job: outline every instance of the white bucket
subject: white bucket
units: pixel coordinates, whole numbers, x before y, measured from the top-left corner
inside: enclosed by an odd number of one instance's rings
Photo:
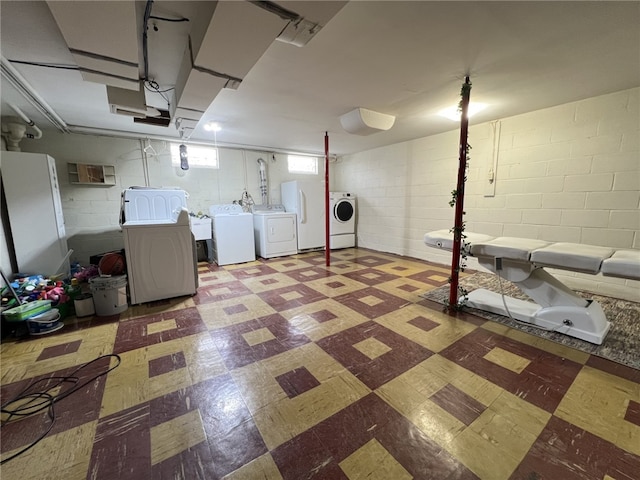
[[[95,309],[92,294],[81,294],[75,298],[74,303],[75,314],[78,318],[87,316],[91,316],[95,314]]]
[[[128,307],[126,289],[127,284],[126,275],[118,275],[120,276],[98,277],[89,279],[90,289],[93,295],[93,302],[95,307],[96,315],[101,316],[107,316],[117,314],[125,311]]]

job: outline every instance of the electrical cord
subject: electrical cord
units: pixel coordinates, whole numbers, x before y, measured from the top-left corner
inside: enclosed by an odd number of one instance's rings
[[[100,377],[105,375],[119,366],[121,362],[120,356],[116,354],[108,354],[96,358],[76,368],[70,375],[47,377],[32,382],[13,398],[5,403],[0,408],[0,412],[9,416],[0,423],[0,428],[11,421],[15,417],[26,417],[47,410],[50,422],[45,432],[40,435],[37,439],[16,453],[0,461],[0,466],[31,449],[47,436],[52,429],[56,418],[54,406],[57,402],[69,396]],[[79,384],[80,378],[79,373],[90,365],[102,359],[116,357],[117,363],[105,371],[98,374]],[[76,384],[67,390],[56,395],[48,393],[60,387],[65,383],[71,383]],[[33,390],[42,383],[46,391]],[[50,386],[46,385],[54,380],[59,380]],[[12,409],[10,405],[19,404]]]
[[[559,328],[564,327],[570,327],[570,325],[565,325],[561,324],[554,328],[553,329],[544,327],[528,322],[517,319],[513,317],[507,305],[505,296],[503,288],[502,279],[498,269],[496,272],[498,279],[502,301],[504,307],[509,319],[517,323],[525,325],[530,326],[549,332],[556,332]]]

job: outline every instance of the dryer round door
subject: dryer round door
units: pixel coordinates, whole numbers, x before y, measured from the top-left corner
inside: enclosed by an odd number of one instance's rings
[[[343,199],[336,202],[333,208],[333,213],[334,219],[341,223],[346,223],[352,220],[354,215],[354,208],[352,204],[349,200]]]

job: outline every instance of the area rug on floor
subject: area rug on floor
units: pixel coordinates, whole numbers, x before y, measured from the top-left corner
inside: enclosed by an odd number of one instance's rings
[[[586,298],[590,298],[600,303],[608,319],[612,325],[601,346],[559,333],[547,331],[514,321],[507,317],[477,309],[469,308],[468,311],[480,317],[505,324],[513,328],[595,355],[635,368],[640,370],[640,303],[632,302],[578,291],[577,293]],[[478,288],[483,288],[500,293],[500,284],[496,275],[479,272],[460,279],[460,285],[470,292]],[[423,298],[443,304],[449,299],[449,284],[422,294]],[[502,285],[504,294],[514,298],[530,300],[519,288],[512,284],[503,280]]]

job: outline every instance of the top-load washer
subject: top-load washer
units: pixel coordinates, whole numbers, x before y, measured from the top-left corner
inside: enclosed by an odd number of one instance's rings
[[[253,229],[253,217],[251,213],[243,211],[242,206],[237,204],[224,204],[220,205],[211,205],[210,210],[210,215],[212,219],[213,255],[215,261],[219,266],[253,261],[256,259]]]
[[[355,247],[355,237],[356,199],[355,195],[347,192],[330,192],[330,249],[335,249]]]
[[[124,241],[130,298],[132,304],[136,304],[186,295],[195,295],[198,285],[196,247],[191,230],[190,219],[186,205],[186,192],[176,189],[144,188],[131,188],[123,190],[120,220]]]
[[[284,205],[255,205],[253,208],[253,220],[256,250],[257,255],[263,258],[268,258],[292,255],[297,253],[298,247],[296,233],[296,214],[291,212],[286,212]]]

